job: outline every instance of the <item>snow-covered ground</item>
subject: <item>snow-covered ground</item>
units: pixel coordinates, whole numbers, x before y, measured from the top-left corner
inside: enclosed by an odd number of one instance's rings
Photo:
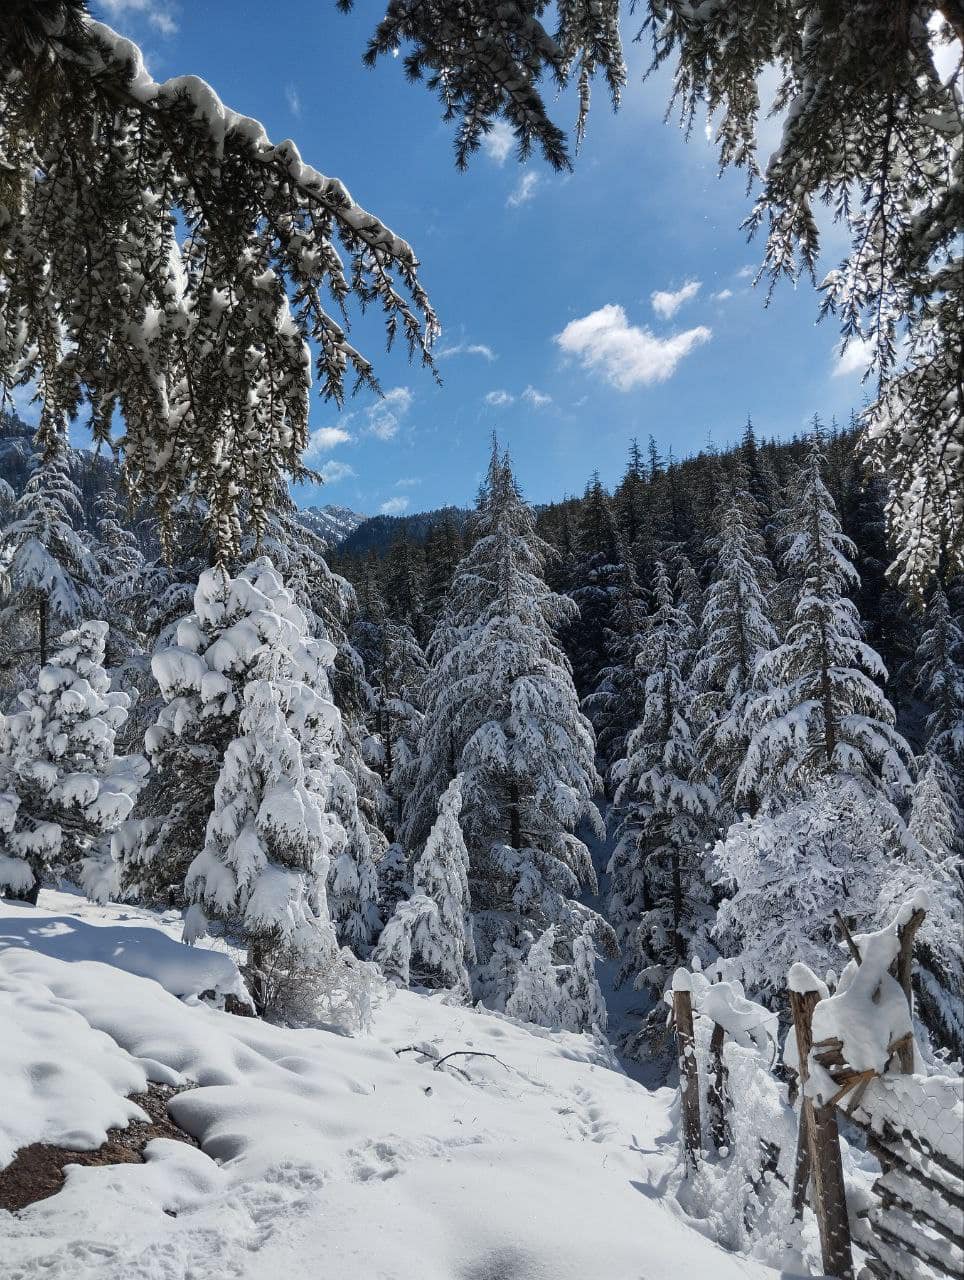
[[[24,908],[0,904],[0,1068],[5,1090],[0,1116],[0,1165],[20,1146],[37,1140],[89,1148],[133,1114],[126,1097],[149,1081],[198,1083],[169,1104],[175,1121],[200,1140],[201,1149],[162,1139],[149,1144],[146,1164],[71,1168],[64,1191],[13,1216],[0,1211],[0,1270],[5,1280],[205,1280],[323,1276],[339,1280],[759,1280],[778,1272],[719,1248],[686,1219],[672,1192],[679,1174],[669,1090],[648,1091],[625,1075],[606,1046],[574,1034],[556,1034],[422,995],[401,992],[377,1006],[371,1030],[353,1037],[322,1029],[288,1030],[224,1013],[189,994],[180,999],[164,986],[203,990],[215,956],[198,948],[175,964],[167,942],[138,946],[138,973],[111,961],[131,954],[131,937],[145,929],[177,937],[178,918],[119,906],[96,907],[73,895],[44,891],[27,928]],[[463,1049],[496,1057],[459,1056],[436,1070],[439,1057]],[[154,954],[159,982],[143,976]],[[214,961],[223,985],[224,949]]]

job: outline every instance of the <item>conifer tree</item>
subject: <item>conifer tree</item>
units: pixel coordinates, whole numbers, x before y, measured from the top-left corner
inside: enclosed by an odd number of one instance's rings
[[[421,985],[448,987],[467,1000],[471,998],[470,971],[475,962],[468,880],[469,858],[458,820],[462,803],[460,778],[454,779],[440,799],[438,816],[414,869],[414,896],[400,903],[384,928],[374,958],[407,985],[414,975]]]
[[[661,990],[666,973],[684,960],[695,946],[698,951],[709,924],[709,889],[705,874],[703,851],[716,802],[712,789],[696,779],[697,765],[692,724],[694,713],[692,693],[684,674],[689,658],[686,647],[694,625],[676,598],[664,562],[657,561],[653,611],[642,638],[637,664],[646,671],[642,721],[627,741],[626,756],[614,766],[617,842],[610,863],[610,918],[627,952],[622,972]]]
[[[571,656],[574,682],[580,695],[584,696],[594,687],[607,660],[605,634],[610,625],[616,599],[620,557],[616,522],[608,496],[600,481],[598,473],[594,474],[587,487],[580,508],[577,530],[576,556],[573,568],[574,585],[569,593],[579,611],[565,633],[566,650]]]
[[[79,493],[71,478],[67,458],[58,456],[46,463],[36,455],[25,488],[13,507],[12,518],[0,534],[9,584],[9,598],[0,616],[10,620],[14,614],[28,612],[36,618],[36,651],[41,666],[47,662],[52,628],[74,627],[82,618],[100,611],[99,572],[95,557],[77,529],[82,513]]]
[[[793,617],[783,642],[761,658],[756,667],[756,694],[747,707],[745,725],[751,741],[736,781],[736,800],[785,793],[823,773],[841,773],[859,777],[888,797],[901,801],[909,787],[909,748],[894,727],[895,715],[880,686],[887,674],[878,654],[863,642],[857,609],[846,593],[858,584],[853,564],[854,544],[842,533],[834,503],[823,481],[824,456],[820,432],[815,430],[796,480],[797,500],[790,515],[782,564],[799,585]]]
[[[584,701],[584,709],[594,727],[599,755],[609,769],[624,754],[628,736],[641,720],[643,705],[643,684],[645,675],[637,665],[645,622],[645,602],[629,553],[621,536],[617,540],[618,567],[615,599],[604,635],[606,664],[600,672],[595,687]]]
[[[285,964],[320,969],[332,961],[338,948],[325,897],[329,860],[340,856],[348,840],[332,803],[344,773],[336,761],[340,718],[328,691],[326,670],[333,656],[331,645],[309,639],[293,609],[264,620],[267,638],[256,646],[243,690],[236,735],[227,748],[215,788],[202,850],[192,860],[185,877],[185,891],[192,903],[185,919],[185,940],[192,942],[206,931],[208,917],[220,918],[240,928],[248,944],[248,972],[256,1004],[263,1009],[269,972],[283,955]],[[222,631],[217,642],[224,656],[236,654],[245,637],[238,626]],[[280,589],[261,598],[279,602]],[[262,567],[259,586],[268,586],[266,570]]]
[[[61,635],[49,662],[40,669],[36,688],[20,693],[18,709],[0,719],[0,889],[35,904],[44,877],[52,867],[78,866],[87,858],[97,867],[101,841],[128,815],[146,767],[141,757],[117,757],[114,753],[115,734],[126,718],[130,698],[124,693],[111,691],[109,678],[103,667],[107,623],[91,620]]]
[[[735,798],[736,776],[749,746],[745,734],[746,710],[754,689],[754,677],[759,660],[777,645],[777,636],[770,620],[767,594],[772,582],[772,568],[753,522],[747,494],[736,495],[720,511],[720,529],[711,547],[715,552],[715,566],[702,613],[701,644],[697,654],[693,678],[700,717],[706,724],[696,745],[697,756],[708,772],[717,776],[723,799],[732,806]],[[752,809],[755,798],[746,794],[743,802]]]
[[[951,612],[947,596],[939,583],[934,589],[929,602],[923,632],[916,651],[917,693],[929,708],[926,726],[928,752],[941,758],[957,777],[960,785],[964,788],[964,629]]]
[[[327,638],[312,638],[308,619],[267,558],[259,558],[232,578],[219,569],[204,570],[197,584],[193,611],[178,624],[174,644],[161,648],[151,662],[165,704],[144,742],[153,770],[131,820],[115,840],[124,888],[148,900],[183,894],[190,862],[204,845],[229,751],[237,739],[234,757],[255,759],[255,720],[261,712],[274,725],[296,714],[298,691],[282,685],[278,707],[259,695],[241,727],[248,687],[264,679],[269,657],[285,680],[304,683],[325,708],[332,699],[330,675],[338,650]],[[342,941],[364,951],[377,927],[376,874],[352,779],[341,763],[341,718],[335,707],[333,717],[321,727],[335,735],[336,765],[325,764],[323,813],[333,815],[344,837],[332,843],[326,863],[330,880],[327,906]],[[268,778],[270,761],[258,761],[258,768]],[[313,719],[310,726],[317,736],[322,731]],[[225,780],[225,804],[230,784]]]
[[[568,665],[555,638],[555,629],[573,617],[572,602],[549,591],[542,574],[548,547],[535,533],[533,512],[521,497],[507,459],[494,448],[477,515],[474,545],[459,567],[428,652],[432,666],[426,685],[426,713],[420,751],[420,771],[405,808],[404,833],[408,847],[417,847],[429,832],[441,790],[456,773],[462,774],[462,826],[470,856],[470,885],[474,913],[486,917],[475,935],[483,967],[492,959],[499,938],[517,952],[550,924],[559,925],[557,943],[561,956],[591,912],[574,902],[582,887],[595,882],[589,851],[573,832],[581,820],[600,822],[592,798],[599,786],[591,727],[580,712]],[[490,975],[478,983],[484,997],[503,1007],[512,985]]]

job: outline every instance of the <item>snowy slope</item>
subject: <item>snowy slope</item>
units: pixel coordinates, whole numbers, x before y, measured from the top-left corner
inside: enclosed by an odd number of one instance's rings
[[[200,1140],[202,1150],[160,1139],[149,1145],[145,1165],[72,1168],[63,1192],[14,1216],[0,1212],[0,1269],[5,1280],[169,1280],[324,1276],[339,1280],[724,1280],[760,1280],[777,1272],[718,1248],[687,1223],[672,1193],[677,1167],[668,1091],[648,1092],[621,1072],[606,1047],[581,1036],[548,1032],[409,992],[380,1004],[371,1031],[353,1038],[322,1029],[288,1030],[223,1013],[194,999],[179,1000],[156,981],[83,957],[77,944],[61,959],[54,936],[43,948],[6,945],[0,952],[0,994],[6,1028],[14,1021],[19,1035],[0,1038],[0,1066],[7,1095],[20,1099],[15,1118],[0,1108],[0,1162],[17,1146],[40,1138],[91,1146],[106,1125],[121,1123],[132,1110],[123,1097],[147,1080],[198,1082],[170,1102],[174,1120]],[[174,934],[175,920],[119,907],[91,908],[75,897],[44,892],[39,906],[62,923],[71,913],[89,928],[149,928]],[[498,1057],[460,1057],[435,1070],[438,1055],[468,1049]],[[0,919],[21,916],[24,909],[0,905]]]

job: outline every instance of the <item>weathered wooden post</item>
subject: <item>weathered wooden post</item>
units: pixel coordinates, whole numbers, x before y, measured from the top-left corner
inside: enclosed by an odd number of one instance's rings
[[[726,1112],[727,1104],[727,1073],[724,1058],[725,1029],[719,1024],[714,1024],[710,1045],[710,1077],[707,1093],[710,1128],[715,1148],[719,1151],[730,1146],[730,1135]]]
[[[916,906],[909,917],[904,923],[898,925],[899,951],[896,963],[896,977],[904,992],[911,1015],[913,1015],[913,990],[912,981],[913,959],[913,948],[916,935],[925,918],[926,913],[922,906]],[[914,1049],[913,1036],[909,1035],[902,1038],[896,1047],[897,1061],[901,1074],[914,1074]]]
[[[813,1203],[820,1233],[823,1267],[826,1274],[845,1280],[853,1280],[852,1250],[835,1106],[817,1106],[807,1094],[808,1061],[812,1045],[812,1018],[814,1009],[821,997],[814,976],[802,965],[795,965],[791,971],[790,1005],[794,1023],[798,1057],[798,1071],[801,1083],[801,1139],[806,1137],[813,1187]],[[798,1166],[794,1181],[794,1206],[799,1187],[800,1156],[798,1151]]]
[[[680,968],[673,976],[672,1003],[673,1017],[677,1048],[681,1101],[681,1116],[684,1148],[688,1166],[694,1170],[698,1167],[701,1144],[701,1127],[698,1066],[696,1052],[689,974]]]

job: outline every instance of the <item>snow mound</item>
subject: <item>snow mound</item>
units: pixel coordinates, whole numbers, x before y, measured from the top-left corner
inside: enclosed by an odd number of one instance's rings
[[[148,1144],[145,1164],[69,1169],[64,1191],[13,1216],[0,1213],[4,1280],[182,1280],[202,1274],[212,1280],[271,1280],[309,1270],[359,1280],[674,1280],[682,1274],[725,1280],[764,1280],[777,1272],[720,1248],[690,1226],[668,1187],[678,1166],[669,1090],[650,1093],[621,1073],[604,1041],[585,1035],[547,1031],[434,998],[402,991],[376,1011],[372,1032],[352,1038],[321,1029],[285,1029],[177,999],[160,985],[113,966],[71,961],[38,947],[0,949],[0,978],[16,1000],[18,1078],[51,1056],[51,1043],[69,1027],[68,1054],[101,1078],[94,1093],[69,1082],[73,1125],[90,1129],[123,1119],[124,1095],[147,1079],[198,1084],[170,1103],[173,1119],[200,1141],[201,1151],[165,1140]],[[38,1111],[26,1112],[9,1144],[34,1140],[53,1124]],[[14,1051],[0,1036],[0,1076],[7,1080]]]
[[[189,997],[212,991],[219,996],[233,995],[249,1004],[249,999],[235,961],[225,953],[182,945],[157,927],[113,921],[91,922],[70,915],[60,914],[0,901],[0,954],[11,949],[21,948],[66,962],[97,962],[158,983],[168,992],[177,997]]]

